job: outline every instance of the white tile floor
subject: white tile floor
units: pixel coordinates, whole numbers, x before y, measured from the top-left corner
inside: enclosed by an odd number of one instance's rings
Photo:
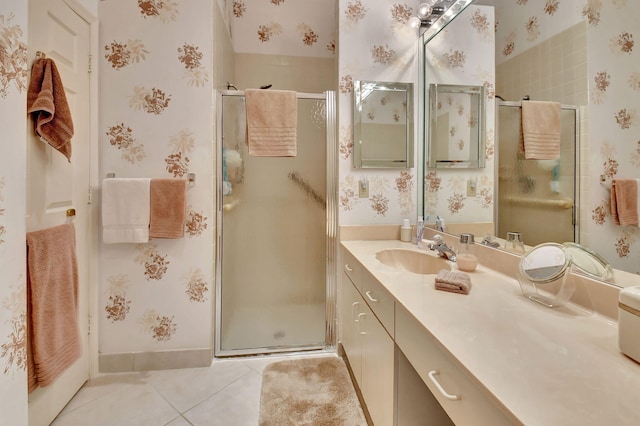
[[[69,403],[52,424],[56,426],[102,425],[169,426],[198,425],[253,426],[258,425],[260,391],[263,370],[269,364],[276,361],[299,358],[303,356],[338,356],[332,353],[316,353],[214,360],[212,367],[187,369],[107,374],[95,378],[86,384]]]

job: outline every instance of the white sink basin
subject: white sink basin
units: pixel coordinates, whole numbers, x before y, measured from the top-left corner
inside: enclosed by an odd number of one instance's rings
[[[411,250],[403,249],[387,249],[376,252],[376,259],[385,265],[393,267],[398,270],[410,272],[418,274],[438,274],[441,269],[452,270],[451,262],[439,257]]]

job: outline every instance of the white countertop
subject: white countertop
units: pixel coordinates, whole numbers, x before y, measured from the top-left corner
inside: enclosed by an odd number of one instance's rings
[[[571,306],[551,309],[522,297],[518,281],[482,266],[470,273],[472,288],[468,296],[434,290],[434,275],[422,275],[399,271],[376,260],[375,253],[383,249],[398,248],[418,250],[415,245],[393,240],[379,241],[342,241],[343,246],[356,257],[365,268],[386,287],[393,296],[448,350],[450,354],[520,421],[527,425],[640,425],[640,365],[620,352],[617,343],[617,324],[600,315],[587,313]]]

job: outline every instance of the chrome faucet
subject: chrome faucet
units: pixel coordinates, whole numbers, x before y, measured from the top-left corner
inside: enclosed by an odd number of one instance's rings
[[[442,236],[438,234],[433,237],[433,243],[428,245],[429,249],[433,250],[437,252],[439,256],[451,261],[454,262],[456,261],[456,255],[454,251],[449,247],[445,243]]]

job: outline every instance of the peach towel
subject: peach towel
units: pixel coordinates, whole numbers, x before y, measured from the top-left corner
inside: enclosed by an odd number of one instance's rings
[[[41,139],[63,154],[70,163],[71,153],[71,140],[74,130],[72,118],[61,79],[54,61],[42,58],[35,61],[32,68],[30,82],[27,94],[27,112],[32,114],[36,132]]]
[[[82,351],[80,341],[78,325],[78,279],[75,236],[75,228],[72,223],[27,233],[27,331],[29,393],[39,386],[46,386],[50,384],[80,357]]]
[[[187,179],[151,179],[150,188],[150,219],[149,238],[182,238],[184,235],[184,227],[186,215],[186,195]]]
[[[443,268],[436,277],[435,280],[435,289],[462,294],[469,294],[471,287],[471,281],[469,275],[463,272],[453,271],[449,271]]]
[[[522,131],[520,143],[520,152],[524,152],[526,159],[551,160],[555,160],[560,158],[560,104],[556,102],[523,101],[521,109],[521,121]]]
[[[639,188],[637,179],[615,179],[612,181],[611,194],[611,212],[614,224],[623,226],[632,225],[638,226],[639,222],[638,217],[638,205],[639,197],[638,190]]]
[[[292,157],[297,155],[297,97],[296,92],[289,91],[254,89],[247,89],[245,93],[246,107],[247,141],[249,155],[258,156]]]

